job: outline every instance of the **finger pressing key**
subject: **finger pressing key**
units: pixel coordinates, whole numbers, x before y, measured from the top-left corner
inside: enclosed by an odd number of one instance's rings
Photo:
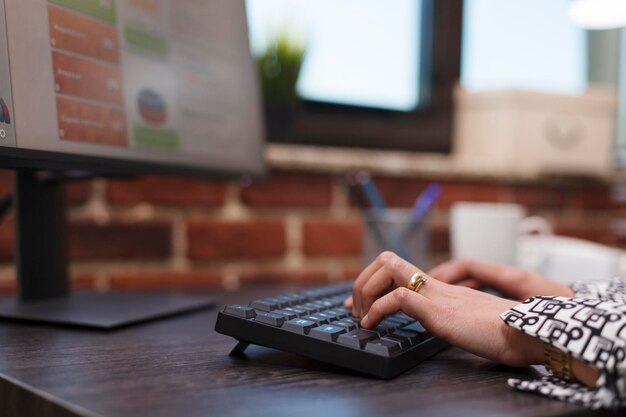
[[[388,315],[401,311],[418,320],[424,322],[428,322],[428,314],[435,314],[434,303],[422,295],[403,287],[400,287],[375,301],[361,322],[362,327],[370,329],[376,326]]]

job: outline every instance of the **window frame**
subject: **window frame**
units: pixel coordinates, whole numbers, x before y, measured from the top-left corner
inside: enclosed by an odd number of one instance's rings
[[[294,106],[290,128],[284,136],[268,138],[271,143],[278,143],[418,151],[448,153],[452,147],[453,90],[460,77],[463,0],[423,0],[421,35],[421,76],[420,104],[415,110],[407,112],[319,102],[299,99]]]

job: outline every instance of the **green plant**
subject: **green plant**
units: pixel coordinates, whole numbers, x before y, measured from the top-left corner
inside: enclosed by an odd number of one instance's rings
[[[297,42],[290,39],[286,32],[282,32],[276,39],[271,42],[265,51],[256,58],[258,67],[261,77],[262,89],[265,100],[271,102],[283,102],[295,100],[296,94],[295,87],[303,60],[305,51],[305,47],[301,42]]]

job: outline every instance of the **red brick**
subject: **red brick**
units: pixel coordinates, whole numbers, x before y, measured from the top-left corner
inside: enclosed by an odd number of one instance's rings
[[[110,285],[111,289],[134,290],[138,289],[145,290],[155,290],[164,289],[171,290],[204,289],[221,287],[222,279],[222,275],[215,272],[176,272],[161,271],[157,272],[147,272],[117,273],[110,276]]]
[[[92,185],[92,181],[69,181],[66,185],[66,199],[70,205],[77,205],[85,203],[89,197],[91,192]]]
[[[90,274],[76,274],[71,277],[71,288],[90,289],[95,289],[95,277]],[[16,293],[16,281],[14,277],[12,279],[5,281],[0,281],[0,294],[6,294],[4,295],[12,294]]]
[[[609,186],[604,184],[597,184],[581,187],[577,187],[573,189],[567,194],[567,198],[565,203],[565,207],[570,208],[588,209],[592,210],[597,209],[601,209],[609,207],[613,204],[611,200],[611,192]]]
[[[268,178],[262,181],[256,182],[249,186],[242,188],[241,193],[242,201],[246,204],[251,206],[268,207],[285,206],[294,207],[326,207],[331,204],[332,194],[332,178],[327,175],[322,175],[306,173],[286,172],[272,172]]]
[[[106,259],[119,260],[142,259],[162,259],[170,256],[172,248],[172,232],[170,223],[166,221],[151,220],[138,222],[122,221],[115,221],[102,225],[89,221],[79,221],[71,223],[69,237],[69,248],[72,260],[99,260]]]
[[[116,221],[109,224],[101,225],[88,221],[80,221],[69,224],[69,246],[71,258],[75,260],[124,259],[157,259],[169,257],[171,250],[172,231],[169,223],[161,221],[135,222],[124,222]],[[10,221],[5,221],[0,224],[0,262],[9,262],[13,260],[15,255],[14,224]]]
[[[283,256],[287,250],[286,243],[285,225],[282,221],[270,220],[236,221],[190,220],[188,224],[188,238],[189,258],[196,260],[207,260],[249,258],[269,258]]]
[[[107,197],[110,202],[118,204],[135,204],[143,202],[165,205],[176,205],[219,206],[224,203],[226,195],[226,182],[215,182],[198,179],[157,176],[150,176],[137,179],[111,180],[107,181]]]
[[[15,279],[11,279],[13,280],[5,281],[0,281],[0,295],[11,295],[16,293],[16,284]]]
[[[511,187],[513,202],[532,209],[561,209],[565,207],[565,202],[567,191],[559,187],[553,187],[538,185],[516,185]]]
[[[354,255],[361,253],[362,241],[362,226],[360,222],[319,219],[306,221],[303,226],[303,250],[305,254],[313,256]]]
[[[280,270],[256,271],[245,272],[240,275],[240,283],[272,283],[291,282],[295,281],[300,282],[321,283],[327,283],[329,278],[326,272],[318,270],[312,270],[308,268],[304,268],[296,271]]]
[[[441,207],[448,207],[457,202],[463,201],[478,202],[501,202],[505,201],[504,196],[505,192],[504,187],[500,184],[490,182],[454,181],[441,182],[442,186],[442,193],[436,204]]]

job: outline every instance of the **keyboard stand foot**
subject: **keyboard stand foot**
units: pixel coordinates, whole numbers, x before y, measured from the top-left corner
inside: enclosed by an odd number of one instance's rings
[[[249,343],[240,341],[231,351],[228,356],[243,356],[246,349],[249,345]]]

